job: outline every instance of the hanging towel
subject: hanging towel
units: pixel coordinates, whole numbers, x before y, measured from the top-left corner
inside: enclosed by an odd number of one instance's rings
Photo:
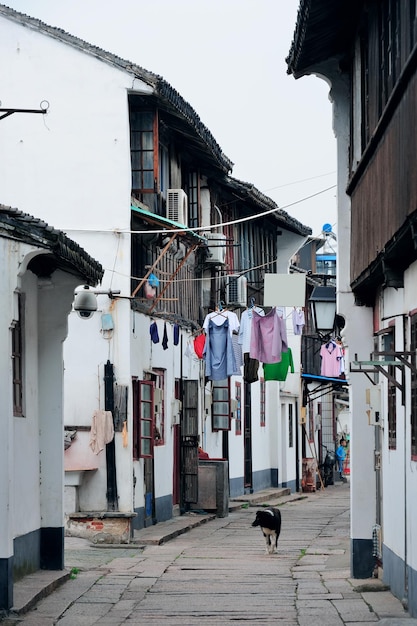
[[[90,436],[90,447],[95,454],[99,454],[109,442],[113,440],[114,436],[114,429],[112,411],[96,410],[93,414]]]
[[[175,346],[178,345],[179,341],[179,326],[178,324],[174,324],[173,331],[173,342]]]
[[[153,343],[159,343],[159,337],[158,328],[156,322],[153,322],[150,326],[149,332],[150,332],[151,339]]]
[[[168,347],[168,343],[167,326],[165,321],[164,324],[164,328],[162,344],[163,349],[166,350]]]

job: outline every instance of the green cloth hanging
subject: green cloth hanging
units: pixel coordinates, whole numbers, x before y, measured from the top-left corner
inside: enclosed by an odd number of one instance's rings
[[[265,382],[269,380],[285,381],[287,377],[288,371],[290,368],[291,373],[294,373],[294,367],[292,353],[290,348],[282,354],[281,362],[268,364],[264,363],[263,365],[264,377]]]

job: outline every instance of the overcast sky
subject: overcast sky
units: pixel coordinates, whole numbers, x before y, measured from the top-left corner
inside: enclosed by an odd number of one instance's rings
[[[307,77],[297,80],[287,75],[285,59],[292,43],[298,8],[299,0],[4,0],[4,4],[66,31],[135,63],[163,77],[188,101],[211,132],[223,151],[234,164],[232,175],[243,181],[252,183],[291,215],[312,228],[314,235],[320,235],[323,223],[330,223],[336,232],[336,144],[332,128],[332,115],[328,84],[316,77]]]

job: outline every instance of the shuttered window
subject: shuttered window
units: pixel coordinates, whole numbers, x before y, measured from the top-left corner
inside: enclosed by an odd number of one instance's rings
[[[12,359],[13,385],[13,415],[17,417],[23,417],[23,309],[23,297],[21,294],[17,294],[17,319],[13,321],[11,329],[12,351],[11,357]]]
[[[212,425],[213,431],[224,430],[230,430],[230,400],[229,379],[225,379],[220,381],[213,381],[212,406]]]

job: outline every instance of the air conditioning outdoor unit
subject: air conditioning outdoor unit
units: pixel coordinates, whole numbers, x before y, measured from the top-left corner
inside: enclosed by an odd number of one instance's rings
[[[227,305],[232,305],[242,307],[247,307],[247,280],[245,276],[241,276],[237,274],[233,274],[226,277],[226,297]]]
[[[183,225],[187,225],[188,201],[186,193],[181,189],[168,189],[167,192],[166,213],[166,217],[170,220],[178,223]]]
[[[215,265],[224,265],[226,256],[226,235],[219,233],[209,233],[205,236],[208,241],[208,251],[209,255],[205,261],[206,264]]]

